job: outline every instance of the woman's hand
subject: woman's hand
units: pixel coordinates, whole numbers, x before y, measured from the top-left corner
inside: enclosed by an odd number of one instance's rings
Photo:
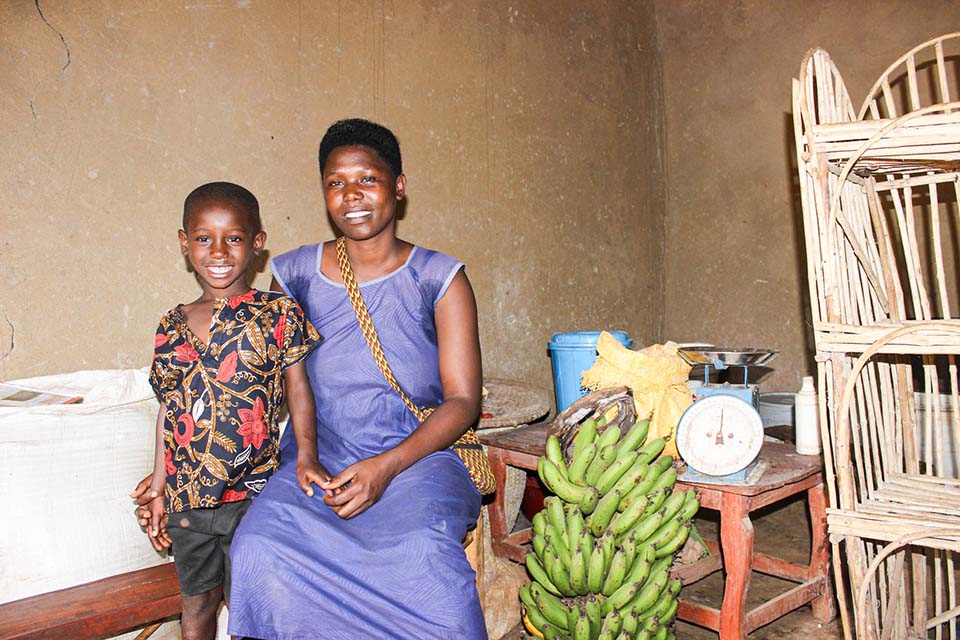
[[[328,492],[324,500],[337,515],[344,519],[348,519],[361,513],[377,502],[396,473],[387,456],[382,454],[361,460],[349,466],[329,481],[320,486]]]
[[[300,486],[306,495],[310,496],[314,495],[313,485],[323,489],[325,484],[330,482],[332,478],[330,474],[316,458],[308,456],[307,457],[299,456],[298,458],[297,475]]]

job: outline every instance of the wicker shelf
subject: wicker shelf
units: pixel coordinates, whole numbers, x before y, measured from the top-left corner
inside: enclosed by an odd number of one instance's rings
[[[827,517],[844,637],[872,640],[953,635],[953,620],[960,611],[960,595],[954,575],[960,544],[960,479],[955,476],[960,458],[949,442],[960,447],[960,413],[948,408],[960,405],[960,249],[954,239],[960,231],[960,106],[956,84],[960,74],[960,32],[926,41],[898,58],[877,80],[859,111],[855,112],[840,73],[822,48],[807,53],[793,86],[795,138],[802,205],[811,311],[817,355],[821,434],[830,507]],[[919,411],[917,394],[931,398]]]
[[[931,113],[904,120],[900,123],[889,119],[839,123],[818,124],[811,127],[814,148],[834,166],[843,166],[853,157],[857,157],[853,172],[857,175],[920,173],[954,171],[960,168],[960,110],[949,113]]]

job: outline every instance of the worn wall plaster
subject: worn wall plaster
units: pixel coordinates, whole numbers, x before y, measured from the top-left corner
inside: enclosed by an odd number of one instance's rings
[[[782,352],[763,381],[764,390],[797,390],[803,375],[814,373],[814,346],[809,314],[805,257],[793,135],[791,83],[807,50],[819,46],[830,52],[857,107],[876,78],[901,54],[931,37],[955,30],[960,21],[960,3],[934,0],[876,2],[853,0],[847,2],[735,0],[713,3],[690,0],[656,0],[657,32],[663,64],[667,170],[666,261],[664,337],[684,341],[703,341],[726,346],[766,347]]]
[[[820,44],[831,52],[856,100],[894,57],[960,18],[960,4],[945,2],[724,2],[560,3],[231,2],[49,3],[19,0],[0,4],[1,139],[6,148],[0,180],[4,195],[0,300],[17,338],[0,371],[7,378],[76,369],[147,364],[151,326],[166,307],[193,295],[194,287],[178,253],[174,233],[182,196],[202,180],[231,179],[249,185],[262,199],[272,253],[332,237],[319,194],[314,148],[324,128],[337,117],[360,115],[383,120],[397,131],[403,142],[411,188],[401,235],[463,258],[478,293],[486,373],[551,383],[545,344],[553,331],[604,327],[628,329],[640,346],[666,338],[774,348],[782,352],[765,387],[791,390],[811,368],[812,349],[792,145],[790,82],[806,49]]]
[[[486,374],[552,385],[546,344],[554,330],[626,328],[640,345],[656,341],[662,312],[663,210],[661,95],[652,1],[592,3],[427,2],[162,1],[57,3],[40,0],[0,2],[0,76],[5,90],[0,102],[0,187],[4,195],[0,302],[16,331],[16,347],[2,363],[7,378],[93,368],[143,366],[149,363],[152,331],[164,310],[197,294],[175,243],[182,199],[195,185],[211,180],[227,179],[247,185],[261,200],[271,254],[333,236],[322,207],[315,156],[319,137],[334,119],[359,115],[384,121],[401,137],[410,197],[399,229],[402,237],[461,257],[477,292]],[[263,271],[255,284],[267,287],[270,273]]]

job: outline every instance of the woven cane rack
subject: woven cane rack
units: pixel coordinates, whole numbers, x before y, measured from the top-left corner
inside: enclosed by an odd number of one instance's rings
[[[353,307],[362,332],[373,356],[384,377],[390,385],[399,395],[408,409],[422,422],[429,416],[434,408],[419,408],[406,394],[399,385],[385,357],[371,317],[362,296],[352,270],[346,250],[345,239],[341,237],[336,240],[337,259],[347,293]],[[489,460],[473,428],[471,426],[451,447],[467,468],[473,482],[482,496],[493,493],[496,487],[496,482],[489,464]]]

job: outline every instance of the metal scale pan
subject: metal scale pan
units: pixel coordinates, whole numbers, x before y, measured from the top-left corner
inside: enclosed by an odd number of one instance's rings
[[[754,348],[689,347],[688,347],[684,347],[677,352],[689,365],[702,365],[715,368],[717,370],[723,370],[731,366],[765,366],[776,358],[779,352],[771,350]]]
[[[704,366],[704,383],[693,392],[696,399],[720,393],[738,397],[759,410],[759,389],[757,385],[748,383],[748,371],[750,366],[766,366],[777,357],[779,351],[757,348],[728,348],[712,347],[686,347],[678,350],[679,355],[691,366]],[[743,385],[734,385],[727,383],[717,384],[709,382],[711,369],[721,371],[733,367],[743,367]]]

